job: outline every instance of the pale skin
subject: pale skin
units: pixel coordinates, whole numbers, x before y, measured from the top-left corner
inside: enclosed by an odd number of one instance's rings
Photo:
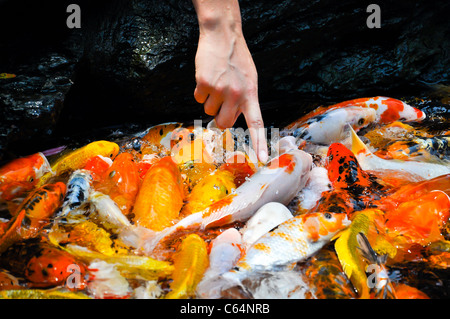
[[[195,60],[196,70],[196,85],[194,96],[197,102],[204,104],[205,113],[214,117],[218,127],[222,129],[232,127],[240,114],[244,114],[250,133],[253,145],[259,160],[265,164],[268,158],[266,137],[264,131],[264,125],[259,104],[258,94],[257,71],[243,35],[240,10],[238,0],[192,0],[196,10],[200,30],[198,46]]]

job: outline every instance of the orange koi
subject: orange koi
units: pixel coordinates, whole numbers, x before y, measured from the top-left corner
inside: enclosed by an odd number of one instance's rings
[[[448,220],[450,216],[450,197],[442,191],[432,191],[412,201],[401,203],[396,209],[386,212],[385,216],[386,220],[386,227],[390,230],[392,237],[396,238],[402,243],[409,245],[412,243],[417,243],[422,245],[426,245],[437,240],[443,239],[440,230]]]
[[[33,189],[39,179],[46,173],[50,172],[51,168],[45,156],[40,152],[29,156],[16,159],[0,168],[0,201],[4,200],[9,201]]]
[[[396,294],[397,299],[430,299],[425,293],[411,286],[401,283],[396,283],[395,282],[394,287]]]
[[[90,171],[91,173],[92,178],[94,182],[100,182],[103,178],[105,172],[109,169],[113,162],[111,158],[100,155],[98,155],[89,159],[83,169]]]
[[[70,290],[82,290],[86,287],[85,272],[85,266],[76,260],[73,256],[66,252],[48,245],[42,245],[42,243],[32,258],[27,262],[25,273],[25,278],[31,282],[31,286],[36,287],[52,287],[65,285]],[[77,276],[76,282],[67,282],[75,272]]]
[[[104,180],[95,188],[99,191],[110,196],[111,199],[114,200],[125,215],[129,215],[134,204],[140,185],[140,179],[137,165],[132,154],[124,152],[118,155],[114,160],[110,168],[106,171]]]
[[[180,172],[177,166],[169,156],[163,158],[151,167],[145,176],[140,189],[137,195],[135,204],[133,210],[135,216],[134,220],[136,224],[150,229],[159,231],[170,225],[178,216],[183,204],[184,193],[181,178]]]
[[[4,233],[0,238],[0,252],[4,251],[10,246],[16,242],[26,239],[36,237],[45,225],[49,224],[49,219],[61,205],[63,202],[66,189],[65,183],[60,182],[56,182],[58,183],[45,185],[29,194],[22,205],[18,209],[14,216],[9,222]]]

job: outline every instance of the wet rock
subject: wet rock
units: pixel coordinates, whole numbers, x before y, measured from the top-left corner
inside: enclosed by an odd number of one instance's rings
[[[17,79],[0,80],[0,162],[2,149],[18,152],[17,142],[36,148],[61,142],[62,137],[80,136],[80,131],[86,134],[102,127],[126,127],[133,123],[145,126],[166,121],[189,121],[206,118],[202,107],[194,99],[194,62],[198,38],[198,23],[191,1],[179,0],[155,1],[132,0],[96,1],[78,0],[82,13],[81,30],[71,30],[66,27],[66,8],[70,1],[51,1],[41,4],[30,1],[6,1],[0,3],[0,34],[4,40],[0,44],[0,72],[18,73]],[[259,95],[265,121],[270,127],[286,124],[320,104],[328,104],[362,96],[386,95],[398,98],[405,96],[424,96],[432,84],[448,87],[450,63],[449,19],[450,3],[444,0],[414,2],[401,0],[394,3],[384,0],[376,1],[381,9],[381,29],[369,29],[366,24],[368,1],[299,0],[267,1],[240,0],[244,33],[258,70],[259,80]],[[237,125],[246,125],[241,116]],[[10,26],[24,26],[19,29]]]

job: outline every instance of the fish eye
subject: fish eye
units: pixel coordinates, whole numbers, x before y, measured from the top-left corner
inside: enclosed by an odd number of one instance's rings
[[[363,125],[365,121],[364,118],[360,118],[358,121],[358,125]]]
[[[116,171],[114,170],[110,172],[109,177],[110,178],[114,177],[114,176],[116,173]]]
[[[30,183],[34,182],[34,178],[32,177],[30,177],[29,180]]]
[[[111,159],[113,155],[111,152],[109,156]]]
[[[194,141],[195,137],[195,134],[194,133],[190,133],[188,137],[189,137],[190,141]]]
[[[332,215],[331,214],[327,212],[327,213],[324,214],[324,217],[327,219],[331,219],[332,217]]]

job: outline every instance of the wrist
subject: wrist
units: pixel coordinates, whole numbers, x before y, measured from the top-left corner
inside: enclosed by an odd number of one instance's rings
[[[242,34],[242,28],[240,10],[237,0],[208,0],[204,1],[200,0],[194,0],[199,25],[200,35],[206,35],[218,33],[224,35],[231,34],[238,35]]]

